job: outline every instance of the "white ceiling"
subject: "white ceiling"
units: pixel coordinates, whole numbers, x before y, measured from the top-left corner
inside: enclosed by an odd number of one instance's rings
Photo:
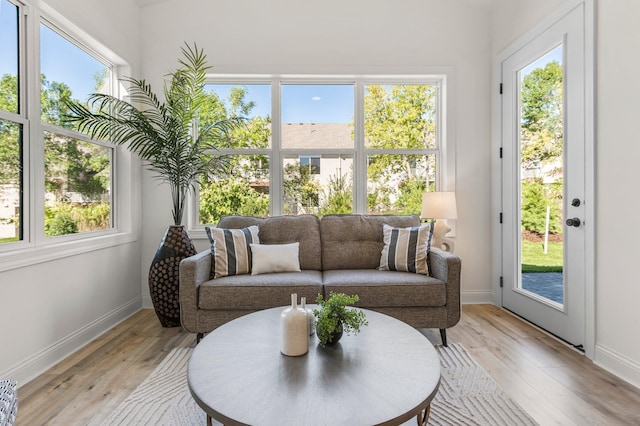
[[[139,7],[143,7],[147,6],[164,2],[169,1],[167,0],[134,0],[138,5]]]
[[[502,4],[503,4],[508,2],[512,0],[461,0],[467,3],[478,7],[484,9],[488,10],[492,10],[500,8]]]
[[[501,3],[502,4],[511,0],[459,0],[478,7],[489,10],[493,10],[500,7]],[[169,1],[170,0],[133,0],[141,7],[157,4]]]

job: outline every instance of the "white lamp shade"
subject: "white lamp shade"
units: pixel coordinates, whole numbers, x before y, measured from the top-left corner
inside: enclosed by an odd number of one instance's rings
[[[426,219],[457,219],[457,212],[456,201],[454,192],[425,192],[422,196],[422,205],[421,218]]]

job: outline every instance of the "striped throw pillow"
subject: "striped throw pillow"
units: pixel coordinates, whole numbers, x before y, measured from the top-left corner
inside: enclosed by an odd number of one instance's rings
[[[383,227],[383,236],[384,246],[381,256],[379,270],[411,272],[428,275],[429,273],[427,258],[428,252],[430,248],[431,230],[431,224],[427,223],[420,226],[405,228],[397,228],[384,224]]]
[[[259,243],[259,231],[258,226],[248,226],[250,227],[239,229],[224,229],[220,228],[206,227],[207,234],[211,243],[211,251],[213,255],[214,267],[214,279],[226,276],[233,275],[247,274],[251,272],[252,261],[251,256],[250,244],[255,243]]]

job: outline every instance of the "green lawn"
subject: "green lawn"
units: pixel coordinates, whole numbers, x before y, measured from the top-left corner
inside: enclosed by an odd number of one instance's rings
[[[16,237],[12,237],[10,238],[0,238],[0,243],[4,243],[18,241],[18,238]]]
[[[563,242],[549,242],[547,255],[543,253],[543,242],[522,241],[522,272],[563,272]]]

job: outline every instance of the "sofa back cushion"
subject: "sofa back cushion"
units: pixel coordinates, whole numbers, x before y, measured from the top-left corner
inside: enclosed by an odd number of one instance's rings
[[[279,216],[263,218],[244,216],[223,216],[218,223],[219,228],[236,229],[255,225],[259,226],[259,238],[261,244],[286,244],[299,242],[299,254],[300,268],[304,270],[322,270],[321,257],[320,225],[318,217],[311,215],[304,215],[292,216]]]
[[[357,269],[375,269],[379,267],[381,253],[384,246],[383,237],[383,223],[395,227],[411,227],[420,225],[420,219],[415,215],[325,215],[320,222],[320,228],[322,244],[322,264],[324,270]]]

